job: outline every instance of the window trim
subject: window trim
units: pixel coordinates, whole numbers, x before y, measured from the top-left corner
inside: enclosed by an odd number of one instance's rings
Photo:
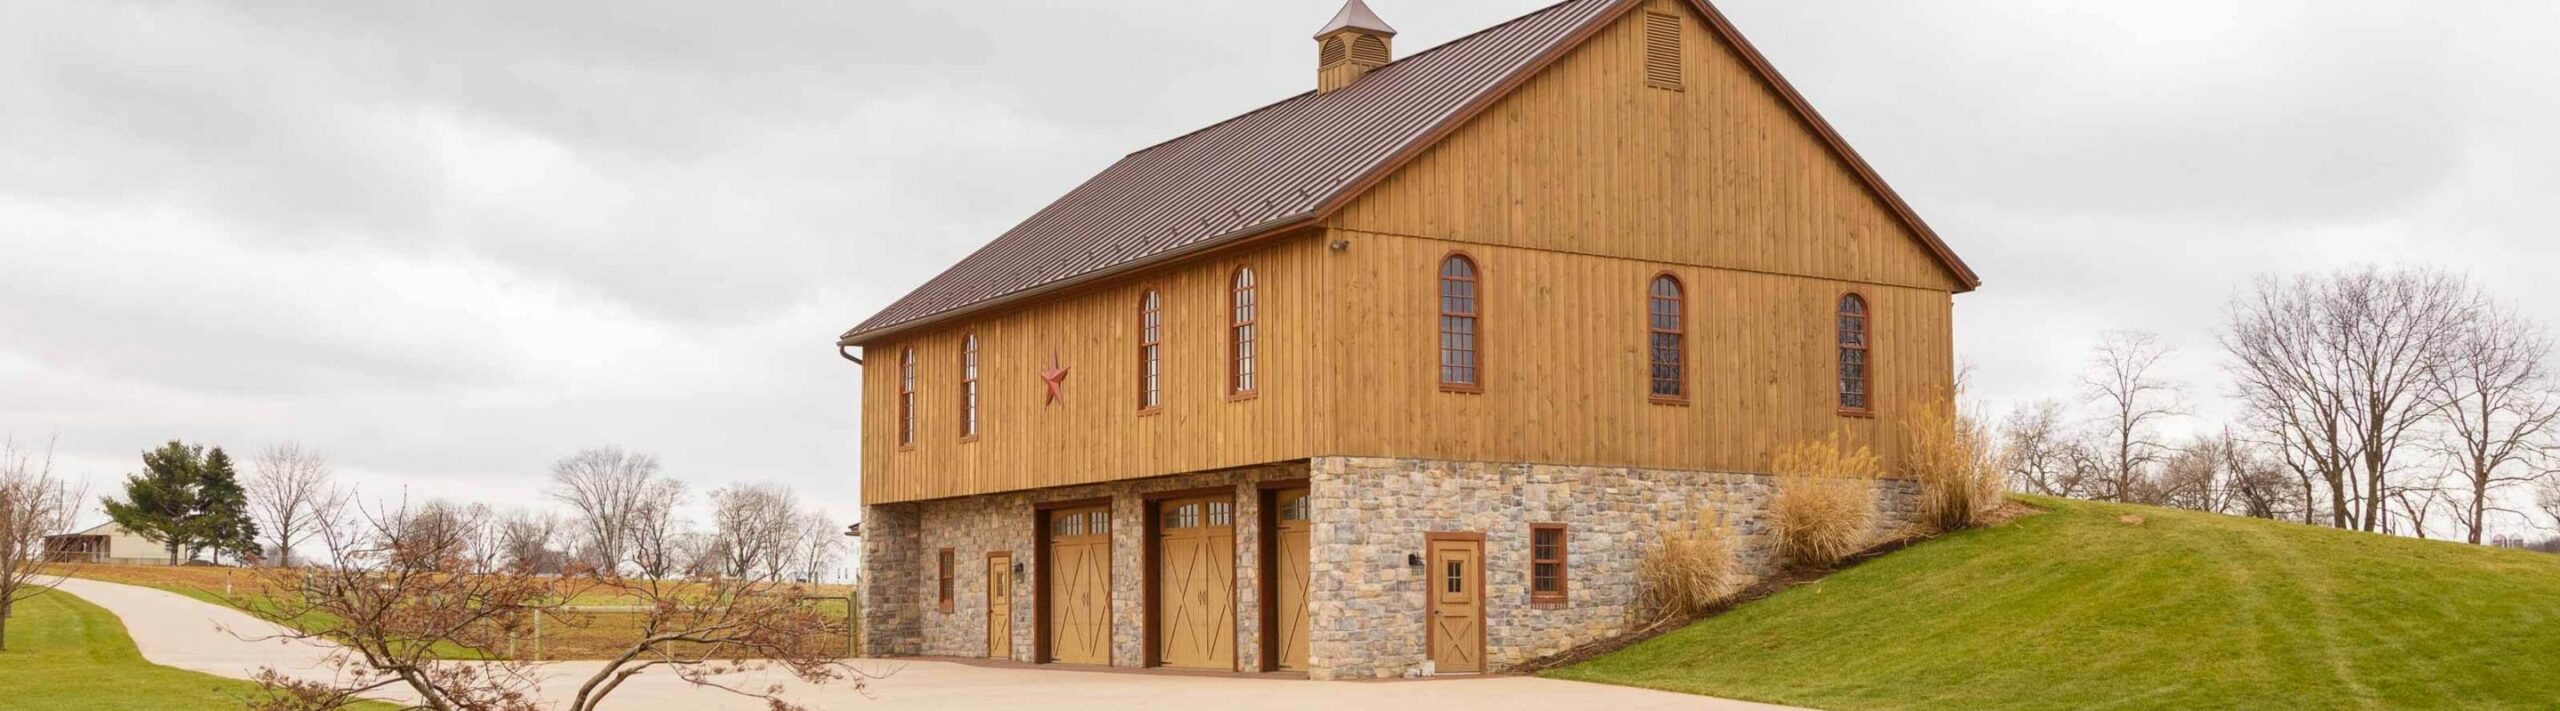
[[[1260,317],[1264,304],[1259,293],[1259,275],[1250,265],[1238,264],[1229,274],[1227,309],[1230,320],[1228,331],[1228,400],[1232,402],[1255,399],[1258,395],[1263,373],[1260,368]],[[1250,298],[1252,313],[1249,317],[1241,316],[1242,300]],[[1248,364],[1252,367],[1252,385],[1247,387],[1244,383]],[[1254,349],[1249,357],[1243,352],[1248,346]]]
[[[1643,346],[1646,355],[1645,390],[1650,404],[1685,407],[1691,403],[1692,391],[1690,380],[1687,317],[1689,311],[1685,281],[1668,269],[1658,272],[1646,281],[1643,317],[1645,324],[1645,338]],[[1654,392],[1655,350],[1653,346],[1653,337],[1665,334],[1672,335],[1676,349],[1674,384],[1678,392],[1669,396]],[[1672,285],[1673,325],[1667,332],[1653,324],[1653,305],[1657,297],[1653,292],[1654,286],[1666,280]]]
[[[1484,270],[1480,261],[1462,250],[1452,250],[1435,262],[1432,272],[1433,300],[1435,309],[1434,356],[1433,367],[1440,392],[1482,395],[1487,373],[1485,312],[1487,299]],[[1468,344],[1473,357],[1473,382],[1454,382],[1447,379],[1446,348],[1439,340],[1448,336],[1443,319],[1460,316],[1468,318],[1474,327]],[[1459,314],[1448,311],[1446,289],[1449,278],[1442,274],[1452,260],[1462,260],[1469,266],[1470,275],[1465,281],[1474,285],[1472,313]]]
[[[956,586],[956,557],[954,548],[941,548],[938,552],[937,560],[938,570],[937,579],[939,612],[949,614],[955,612]]]
[[[975,331],[965,332],[961,345],[960,366],[961,433],[958,441],[965,443],[978,441],[982,433],[983,419],[982,415],[983,395],[980,372],[983,362],[980,356],[981,341]]]
[[[1568,525],[1563,523],[1531,523],[1529,527],[1528,549],[1529,563],[1527,570],[1529,595],[1533,606],[1545,608],[1561,607],[1569,603],[1570,581],[1570,537]],[[1556,566],[1556,590],[1550,594],[1537,591],[1537,565],[1551,563]],[[1545,531],[1555,531],[1556,537],[1555,558],[1545,559],[1537,558],[1537,535]]]
[[[899,381],[897,395],[898,399],[897,442],[900,451],[912,450],[916,444],[915,396],[918,366],[914,347],[910,346],[902,349],[897,374]]]
[[[1138,343],[1136,353],[1137,414],[1142,417],[1160,413],[1163,409],[1163,391],[1164,299],[1160,290],[1150,286],[1141,289],[1138,301],[1136,333]],[[1148,318],[1155,317],[1154,340],[1149,340]],[[1148,368],[1152,364],[1155,368],[1151,393]],[[1148,401],[1152,394],[1154,402]]]
[[[1835,356],[1831,376],[1834,386],[1838,416],[1868,418],[1874,416],[1876,405],[1875,324],[1873,302],[1856,291],[1845,291],[1834,303],[1833,323]],[[1852,350],[1859,352],[1862,376],[1859,381],[1864,385],[1864,407],[1852,407],[1839,403],[1840,399],[1849,394],[1841,381],[1839,367],[1846,363],[1847,355]],[[1840,306],[1853,298],[1861,311],[1855,315],[1861,319],[1859,345],[1850,346],[1840,342],[1839,335],[1847,330],[1839,326],[1839,319],[1852,315]]]

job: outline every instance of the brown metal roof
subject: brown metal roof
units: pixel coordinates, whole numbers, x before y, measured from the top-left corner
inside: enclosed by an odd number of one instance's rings
[[[1375,69],[1353,85],[1324,95],[1311,91],[1129,155],[846,334],[849,341],[902,324],[1026,290],[1310,216],[1330,198],[1531,61],[1620,0],[1571,0]]]
[[[1569,0],[1378,68],[1348,87],[1322,95],[1311,91],[1131,154],[845,334],[841,342],[853,344],[904,326],[1104,277],[1316,219],[1365,188],[1624,11],[1635,0]],[[1795,93],[1703,0],[1693,0],[1809,120],[1909,222],[1968,285],[1977,280]]]

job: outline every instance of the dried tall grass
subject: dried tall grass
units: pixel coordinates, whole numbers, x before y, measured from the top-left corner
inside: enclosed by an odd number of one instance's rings
[[[1880,460],[1863,444],[1852,448],[1840,432],[1826,437],[1783,447],[1773,460],[1776,488],[1769,506],[1769,521],[1781,559],[1803,568],[1827,568],[1869,544],[1875,517],[1873,481],[1882,475]]]
[[[1982,525],[2005,501],[2004,455],[1989,427],[1957,411],[1950,403],[1931,402],[1902,423],[1905,442],[1903,476],[1920,484],[1919,521],[1943,533]]]
[[[1651,616],[1651,622],[1677,621],[1697,617],[1744,587],[1750,580],[1741,570],[1731,525],[1721,506],[1700,505],[1693,500],[1691,509],[1697,513],[1690,521],[1665,524],[1657,532],[1657,542],[1638,560],[1637,571],[1642,609]]]

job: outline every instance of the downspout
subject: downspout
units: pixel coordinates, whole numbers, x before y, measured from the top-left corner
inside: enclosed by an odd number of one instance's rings
[[[859,366],[864,364],[864,361],[859,357],[853,355],[846,350],[849,346],[841,344],[838,347],[840,357]]]

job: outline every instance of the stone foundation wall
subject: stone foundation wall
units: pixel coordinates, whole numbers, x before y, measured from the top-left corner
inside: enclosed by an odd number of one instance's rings
[[[1485,535],[1486,663],[1494,672],[1624,632],[1636,621],[1637,562],[1665,524],[1687,524],[1712,511],[1730,526],[1746,573],[1765,576],[1776,569],[1765,515],[1774,480],[1762,474],[1327,456],[1306,463],[868,508],[864,525],[864,654],[986,657],[986,554],[1007,551],[1023,571],[1010,583],[1014,659],[1032,662],[1037,575],[1033,528],[1040,503],[1109,498],[1112,518],[1112,665],[1142,665],[1144,498],[1153,493],[1230,486],[1236,491],[1236,651],[1240,669],[1260,669],[1259,482],[1307,478],[1311,492],[1309,676],[1318,679],[1382,678],[1418,674],[1427,656],[1424,580],[1407,556],[1422,553],[1428,532],[1471,532]],[[1562,523],[1568,529],[1567,602],[1532,605],[1529,596],[1529,524]],[[1878,482],[1879,534],[1900,530],[1911,521],[1917,490],[1909,481]],[[935,567],[945,547],[955,554],[954,606],[940,611]]]
[[[1023,571],[1010,584],[1014,660],[1033,661],[1036,603],[1035,513],[1039,504],[1109,497],[1112,522],[1112,665],[1141,666],[1143,653],[1143,560],[1145,497],[1153,493],[1230,486],[1236,491],[1236,652],[1241,669],[1260,667],[1259,483],[1308,477],[1305,463],[937,501],[867,507],[865,523],[865,655],[986,657],[986,560],[989,552],[1010,552]],[[949,613],[938,606],[937,554],[948,547],[955,558],[954,605]]]
[[[1693,522],[1707,509],[1722,514],[1737,538],[1744,569],[1756,576],[1775,570],[1765,514],[1773,479],[1751,474],[1401,459],[1328,457],[1311,462],[1311,675],[1319,679],[1377,678],[1419,674],[1426,658],[1424,574],[1407,557],[1424,552],[1426,533],[1479,532],[1485,536],[1486,662],[1495,671],[1622,633],[1636,620],[1637,562],[1663,524]],[[1562,523],[1568,527],[1567,603],[1533,606],[1529,596],[1529,524]],[[1916,486],[1889,479],[1878,484],[1879,533],[1900,530],[1913,516]]]

